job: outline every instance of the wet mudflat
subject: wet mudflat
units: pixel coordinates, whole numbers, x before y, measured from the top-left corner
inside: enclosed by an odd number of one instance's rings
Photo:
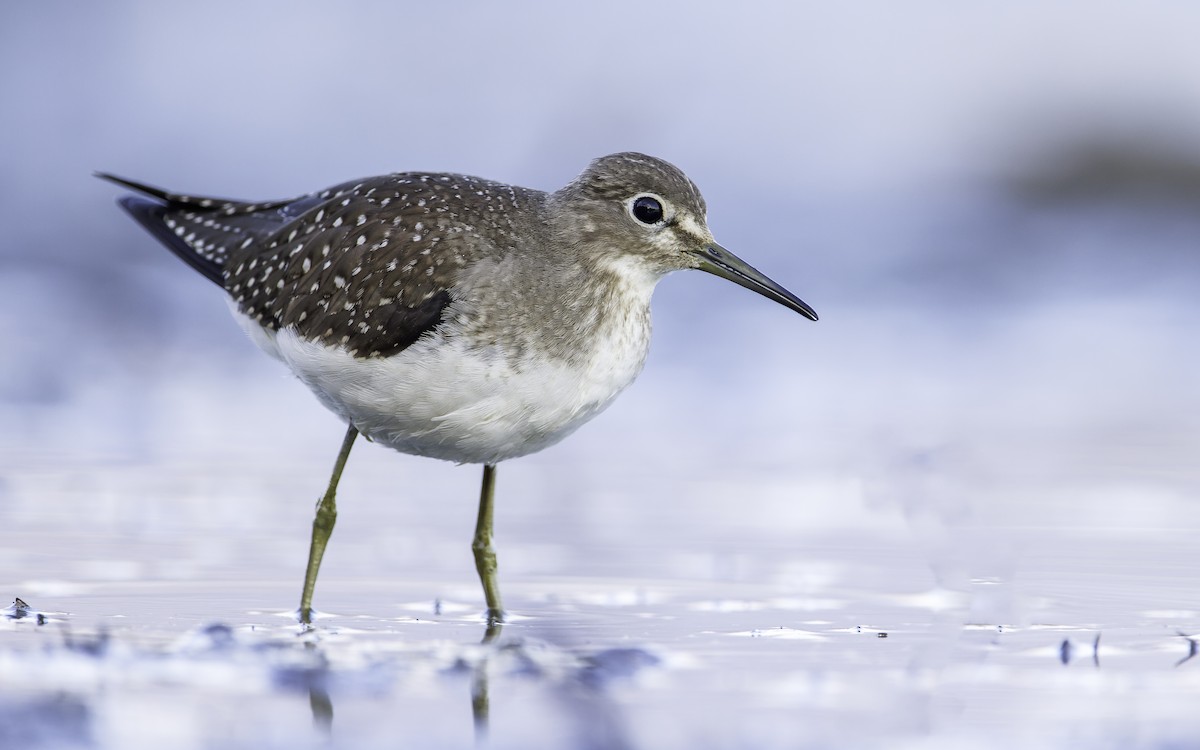
[[[325,615],[305,634],[283,606],[294,597],[295,580],[253,575],[210,580],[6,581],[25,597],[0,617],[0,735],[6,747],[470,747],[485,732],[494,747],[946,747],[1176,747],[1200,733],[1194,705],[1200,694],[1200,661],[1189,660],[1197,621],[1196,553],[1186,534],[1102,540],[1026,531],[1012,535],[1026,552],[1006,577],[973,579],[961,591],[940,586],[911,542],[884,534],[815,538],[803,546],[762,548],[750,581],[710,552],[709,567],[726,569],[719,579],[563,575],[507,581],[512,621],[488,636],[472,580],[331,577],[321,582]],[[136,558],[144,552],[135,542],[125,553]],[[704,554],[696,551],[695,569],[704,569]]]

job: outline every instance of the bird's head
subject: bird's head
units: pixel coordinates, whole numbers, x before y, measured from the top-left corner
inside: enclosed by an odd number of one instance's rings
[[[597,158],[574,181],[551,196],[557,231],[574,238],[576,242],[593,246],[604,264],[658,277],[675,270],[696,269],[717,275],[754,291],[816,321],[817,315],[805,302],[717,243],[706,223],[706,204],[698,188],[682,171],[667,162],[641,153],[627,152]]]

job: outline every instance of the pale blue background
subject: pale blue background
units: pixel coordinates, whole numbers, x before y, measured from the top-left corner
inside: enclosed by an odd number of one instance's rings
[[[655,299],[655,344],[644,375],[612,409],[560,446],[500,468],[497,538],[510,603],[536,612],[542,591],[568,580],[765,584],[794,595],[866,584],[827,573],[880,549],[901,550],[909,567],[883,565],[869,586],[891,593],[951,592],[925,601],[938,622],[1091,627],[1117,611],[1167,635],[1200,629],[1194,536],[1200,521],[1200,98],[1200,6],[1171,2],[1112,5],[1073,0],[1059,3],[616,3],[590,8],[545,3],[5,3],[0,20],[0,595],[51,598],[84,583],[204,582],[254,576],[270,582],[267,608],[291,606],[314,501],[342,436],[337,422],[235,328],[217,290],[172,257],[112,205],[118,190],[89,176],[100,169],[196,194],[283,198],[363,175],[406,169],[454,170],[554,190],[601,153],[640,149],[679,164],[703,189],[716,238],[807,300],[823,317],[816,325],[709,275],[680,274],[664,281]],[[477,471],[392,454],[364,443],[352,457],[318,605],[336,611],[371,609],[354,580],[427,581],[412,596],[478,599],[468,549]],[[1071,596],[1107,549],[1115,569],[1143,576],[1082,623]]]

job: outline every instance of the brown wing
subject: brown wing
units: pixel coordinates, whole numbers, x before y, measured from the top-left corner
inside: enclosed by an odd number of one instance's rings
[[[454,278],[473,249],[473,237],[452,207],[437,175],[395,175],[364,181],[333,192],[261,242],[233,252],[225,270],[225,286],[243,312],[270,329],[291,326],[306,337],[333,346],[343,346],[359,357],[386,356],[399,352],[441,322],[444,309],[450,304]]]
[[[156,199],[128,198],[123,205],[162,242],[208,278],[223,285],[241,311],[272,331],[290,325],[307,338],[347,348],[357,357],[388,356],[402,350],[441,322],[445,309],[452,301],[455,278],[467,261],[515,242],[510,209],[524,201],[541,199],[542,194],[462,175],[402,173],[351,182],[297,199],[256,203],[181,195],[107,175],[99,175]],[[487,225],[489,241],[476,230],[476,224]]]

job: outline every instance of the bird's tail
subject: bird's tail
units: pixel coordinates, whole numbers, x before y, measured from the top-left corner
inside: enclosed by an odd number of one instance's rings
[[[118,204],[158,240],[194,269],[218,285],[224,286],[223,268],[233,250],[246,247],[279,227],[282,216],[272,216],[273,212],[294,202],[290,200],[253,203],[242,201],[178,194],[106,173],[97,172],[96,176],[143,194],[124,196],[118,199]]]

